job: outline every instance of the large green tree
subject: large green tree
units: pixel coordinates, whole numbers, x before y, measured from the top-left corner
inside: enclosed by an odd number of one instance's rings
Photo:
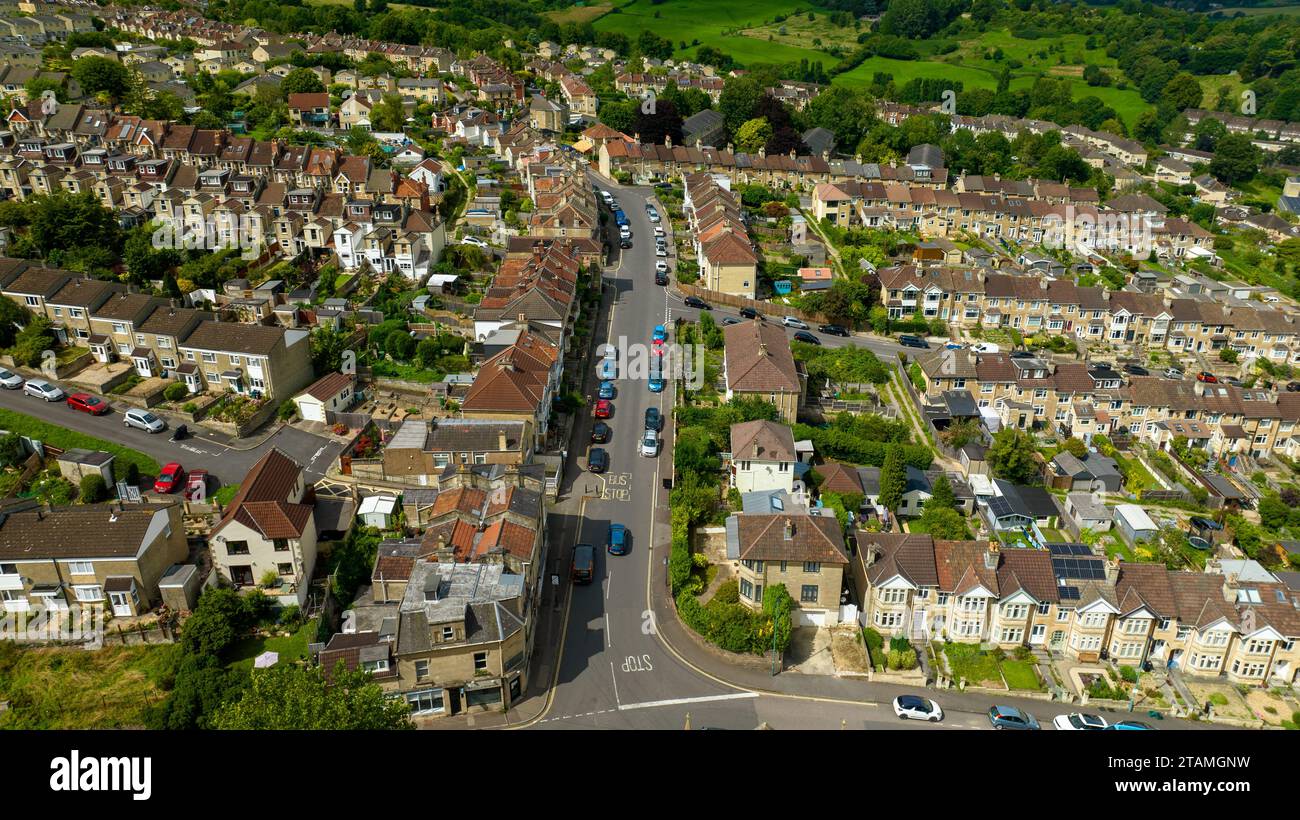
[[[880,475],[880,487],[879,502],[885,509],[893,511],[901,504],[903,495],[906,488],[906,466],[901,448],[897,446],[890,446],[887,451]]]
[[[1254,178],[1259,169],[1260,151],[1253,143],[1251,136],[1246,134],[1228,134],[1219,139],[1214,150],[1214,156],[1209,165],[1209,172],[1218,180],[1228,185],[1249,181]]]
[[[115,101],[124,98],[131,89],[133,81],[131,70],[116,60],[96,55],[89,55],[74,61],[70,74],[80,85],[83,91],[89,95],[103,94]]]
[[[753,80],[746,77],[727,78],[719,98],[718,110],[723,116],[728,134],[733,136],[737,135],[742,125],[753,118],[764,95],[763,89]]]
[[[285,75],[280,84],[280,91],[286,99],[290,94],[301,93],[317,93],[326,91],[324,83],[316,73],[309,68],[297,68]]]
[[[214,728],[229,730],[291,730],[314,729],[341,730],[386,730],[414,728],[409,715],[409,708],[404,702],[388,698],[366,672],[345,670],[341,663],[328,678],[322,668],[281,665],[253,672],[251,682],[239,699],[219,707],[213,719]]]
[[[1027,483],[1038,476],[1039,468],[1034,456],[1035,451],[1033,439],[1027,432],[1013,427],[1005,427],[994,435],[992,444],[988,450],[986,458],[994,476],[1015,483]]]

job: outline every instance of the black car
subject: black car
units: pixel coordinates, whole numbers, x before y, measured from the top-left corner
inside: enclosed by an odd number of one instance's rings
[[[757,319],[761,320],[762,316],[755,309],[746,307],[747,308],[742,308],[738,311],[739,315],[743,318],[752,320]]]
[[[684,300],[685,306],[708,311],[708,310],[712,310],[711,306],[703,300],[694,296],[687,296]]]
[[[816,336],[809,332],[804,330],[798,330],[793,335],[793,339],[797,341],[820,346],[821,342]]]
[[[930,345],[927,341],[919,337],[911,335],[901,335],[898,340],[901,345],[914,348],[923,349],[929,349]]]
[[[608,469],[609,463],[609,457],[607,452],[601,448],[591,448],[588,455],[588,468],[590,472],[597,473],[603,473]]]
[[[724,317],[721,323],[723,325],[732,325],[740,323],[741,320],[735,317]]]
[[[1300,382],[1292,381],[1285,386],[1285,390],[1288,392],[1300,392]]]
[[[819,326],[819,332],[829,335],[833,335],[843,337],[848,337],[850,334],[846,328],[840,325],[834,324],[827,324]]]
[[[662,271],[656,271],[655,276],[655,284],[661,286],[666,286],[668,283],[668,276],[666,272]]]
[[[1140,376],[1147,376],[1151,374],[1146,368],[1133,364],[1128,364],[1123,367],[1123,371],[1131,375]]]
[[[607,423],[601,422],[596,422],[593,426],[591,433],[591,442],[596,443],[605,443],[609,441],[613,432]]]
[[[575,544],[571,568],[571,579],[577,584],[590,584],[594,578],[595,566],[595,548],[589,544]]]
[[[633,247],[632,242],[630,238],[622,238],[620,241],[620,248],[625,249],[629,249]]]
[[[645,429],[650,430],[658,431],[661,429],[662,421],[661,413],[657,407],[648,407],[645,412]]]

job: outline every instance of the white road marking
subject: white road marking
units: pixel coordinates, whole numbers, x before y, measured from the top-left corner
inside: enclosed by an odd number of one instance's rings
[[[620,702],[617,685],[617,679],[613,662],[611,659],[610,663],[611,673],[611,677],[613,681],[616,704],[618,709],[622,709],[623,708]]]
[[[743,693],[726,694],[722,695],[672,699],[632,704],[619,704],[618,709],[622,711],[697,703],[756,698],[760,696],[755,692],[741,692]]]
[[[608,610],[604,614],[604,631],[607,645],[607,649],[612,648],[612,641],[610,635],[610,628]]]

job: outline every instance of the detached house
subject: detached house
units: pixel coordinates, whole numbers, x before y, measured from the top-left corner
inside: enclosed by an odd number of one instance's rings
[[[727,558],[741,563],[738,573],[741,603],[752,609],[761,609],[764,591],[771,585],[783,583],[798,607],[792,614],[796,626],[824,626],[838,623],[843,575],[849,564],[849,558],[838,520],[833,514],[741,514],[729,516],[726,523]]]
[[[743,494],[758,491],[781,490],[791,494],[794,489],[794,469],[797,459],[791,428],[784,424],[762,420],[733,425],[731,429],[731,461],[730,465],[731,485]]]
[[[780,327],[755,320],[723,327],[725,343],[724,374],[727,401],[736,396],[761,399],[776,406],[787,423],[792,425],[803,402],[806,377],[795,363],[787,337]]]

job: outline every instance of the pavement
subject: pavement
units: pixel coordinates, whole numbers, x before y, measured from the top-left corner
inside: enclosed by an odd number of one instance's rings
[[[309,483],[319,479],[342,450],[341,442],[273,422],[250,437],[238,439],[209,432],[195,425],[189,425],[191,435],[179,442],[170,441],[171,433],[179,421],[168,419],[168,430],[155,434],[124,426],[121,413],[130,407],[124,404],[114,404],[112,395],[106,397],[112,408],[108,414],[96,416],[70,409],[62,402],[46,403],[19,390],[0,390],[0,407],[26,414],[63,427],[143,452],[161,464],[178,461],[188,470],[205,469],[222,485],[239,483],[257,461],[272,447],[278,448],[304,466]],[[61,385],[66,393],[78,392],[66,385]]]
[[[671,424],[656,459],[637,455],[645,408],[656,405],[662,411],[673,406],[671,391],[651,393],[643,382],[619,379],[613,417],[609,472],[596,476],[582,471],[592,419],[584,417],[575,425],[557,505],[551,509],[547,574],[560,582],[545,584],[528,690],[510,711],[435,718],[424,724],[432,728],[656,729],[709,728],[841,728],[990,729],[985,712],[995,703],[1015,705],[1035,715],[1049,729],[1053,716],[1078,710],[1075,706],[1029,699],[901,686],[822,674],[774,673],[766,664],[740,664],[701,647],[678,620],[667,591],[667,558],[671,536],[664,478],[672,475]],[[606,272],[606,292],[597,324],[611,341],[648,342],[655,323],[671,327],[670,318],[678,314],[672,290],[654,285],[653,230],[643,208],[651,189],[616,186],[593,174],[591,181],[613,193],[632,223],[634,242]],[[892,714],[892,698],[903,693],[933,697],[948,714],[942,725],[901,722]],[[597,582],[577,588],[567,582],[567,569],[575,542],[597,546]],[[629,553],[612,557],[604,549],[610,522],[624,523],[632,533]],[[898,349],[891,341],[827,338],[828,343],[863,343],[873,348]],[[1165,719],[1160,728],[1192,728],[1198,724]],[[595,373],[590,372],[586,389],[594,393]]]

